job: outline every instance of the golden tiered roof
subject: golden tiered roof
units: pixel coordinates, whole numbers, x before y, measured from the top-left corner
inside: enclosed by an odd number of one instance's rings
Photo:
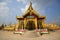
[[[26,13],[22,16],[24,16],[29,13],[32,14],[32,13],[38,16],[40,15],[33,9],[32,4],[30,1],[30,5],[28,9],[26,9],[28,10],[24,12]]]
[[[20,16],[16,16],[16,18],[25,18],[23,17],[29,13],[32,14],[36,14],[35,15],[39,17],[37,18],[45,18],[45,16],[39,16],[39,14],[33,9],[32,4],[30,1],[30,6],[29,7],[21,17]]]

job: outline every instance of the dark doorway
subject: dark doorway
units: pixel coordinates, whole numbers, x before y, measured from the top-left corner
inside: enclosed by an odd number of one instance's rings
[[[28,21],[26,29],[30,30],[34,30],[35,29],[35,25],[33,21]]]

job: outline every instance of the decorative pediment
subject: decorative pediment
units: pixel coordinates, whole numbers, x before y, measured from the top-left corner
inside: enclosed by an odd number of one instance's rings
[[[28,10],[24,12],[26,13],[22,16],[25,17],[28,15],[34,15],[38,17],[39,16],[37,12],[33,9],[32,4],[30,1],[30,5],[28,9],[26,9]]]
[[[30,1],[30,6],[29,7],[22,16],[23,17],[19,17],[18,15],[17,19],[21,19],[28,18],[36,18],[41,19],[45,19],[45,15],[44,17],[42,17],[33,9],[32,4]]]

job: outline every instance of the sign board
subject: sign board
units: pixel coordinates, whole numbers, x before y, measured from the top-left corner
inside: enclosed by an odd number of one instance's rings
[[[27,16],[27,18],[34,18],[34,16]]]

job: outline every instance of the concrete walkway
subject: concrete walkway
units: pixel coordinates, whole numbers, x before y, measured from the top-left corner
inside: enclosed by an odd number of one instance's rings
[[[49,34],[45,34],[41,36],[42,35],[38,35],[40,34],[35,32],[37,31],[26,31],[24,35],[16,34],[13,33],[13,31],[0,31],[0,40],[60,40],[60,30],[58,30],[54,32],[49,32]]]

